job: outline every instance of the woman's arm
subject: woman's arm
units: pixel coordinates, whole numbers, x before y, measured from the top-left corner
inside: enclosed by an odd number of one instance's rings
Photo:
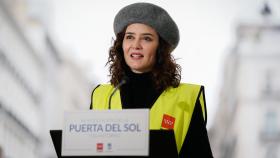
[[[201,106],[199,101],[197,101],[195,106],[190,124],[189,129],[187,134],[180,152],[179,157],[190,158],[211,158],[213,157],[209,141],[206,127],[206,123],[203,118]]]

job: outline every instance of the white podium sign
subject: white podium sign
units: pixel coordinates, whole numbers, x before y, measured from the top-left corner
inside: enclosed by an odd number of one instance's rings
[[[65,112],[64,121],[64,126],[62,134],[62,151],[61,155],[66,156],[84,156],[107,155],[114,155],[118,156],[123,155],[148,156],[149,152],[149,109],[124,109],[122,110],[101,110],[95,111],[91,110],[87,111],[83,111]]]

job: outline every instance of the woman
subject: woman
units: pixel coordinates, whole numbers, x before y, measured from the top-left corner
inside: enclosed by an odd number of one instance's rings
[[[179,157],[212,157],[212,154],[207,134],[206,125],[206,110],[203,86],[183,83],[180,83],[181,75],[181,69],[172,56],[171,53],[176,47],[179,41],[179,31],[176,24],[166,11],[162,8],[153,4],[147,3],[135,3],[125,7],[119,11],[114,20],[114,31],[116,35],[116,39],[113,46],[110,48],[108,62],[111,77],[110,84],[99,85],[93,90],[92,97],[91,109],[116,109],[139,108],[150,108],[150,129],[173,129],[174,131]],[[169,120],[169,124],[165,123]]]

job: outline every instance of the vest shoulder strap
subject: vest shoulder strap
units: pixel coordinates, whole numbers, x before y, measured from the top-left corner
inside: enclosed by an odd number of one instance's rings
[[[182,94],[181,97],[184,97],[186,101],[187,101],[191,102],[188,104],[192,105],[196,105],[197,102],[199,102],[201,106],[202,112],[205,122],[206,124],[207,120],[207,114],[206,107],[205,94],[204,87],[205,86],[201,85],[186,83],[181,83],[177,90],[180,93],[178,94]]]

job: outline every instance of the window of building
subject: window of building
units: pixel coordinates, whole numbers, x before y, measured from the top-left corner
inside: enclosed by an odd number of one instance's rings
[[[267,97],[271,99],[280,99],[280,94],[279,96],[280,90],[279,78],[280,79],[279,69],[278,68],[276,69],[270,69],[266,71],[263,82],[262,93],[261,95],[267,98]]]
[[[265,115],[265,123],[264,130],[265,134],[269,137],[273,137],[276,136],[279,130],[277,125],[278,123],[277,119],[278,119],[277,113],[274,111],[268,111]]]

